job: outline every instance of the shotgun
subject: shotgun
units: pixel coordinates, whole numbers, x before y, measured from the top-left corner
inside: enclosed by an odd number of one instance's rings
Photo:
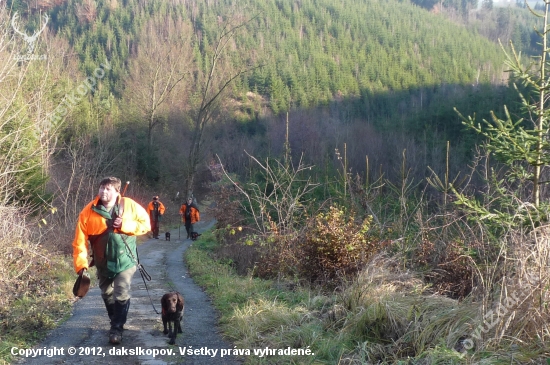
[[[121,194],[121,197],[125,196],[125,194],[129,184],[130,184],[130,181],[126,181],[125,185]]]

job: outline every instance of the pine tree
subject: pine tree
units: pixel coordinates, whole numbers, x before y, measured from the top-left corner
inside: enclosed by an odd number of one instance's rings
[[[474,117],[463,118],[466,125],[487,138],[487,147],[497,158],[508,166],[510,170],[507,178],[511,181],[520,181],[526,177],[532,182],[532,202],[537,209],[540,204],[541,178],[542,168],[550,163],[550,142],[546,136],[550,127],[550,110],[547,106],[548,100],[547,92],[550,74],[546,67],[549,50],[547,45],[548,19],[550,2],[546,1],[543,19],[543,29],[537,33],[541,36],[542,52],[535,62],[525,66],[522,59],[511,44],[511,53],[506,52],[507,59],[506,63],[512,73],[513,79],[523,87],[513,84],[520,97],[526,119],[514,119],[505,106],[505,119],[500,119],[495,113],[491,112],[492,121],[483,120],[483,124],[477,123]]]

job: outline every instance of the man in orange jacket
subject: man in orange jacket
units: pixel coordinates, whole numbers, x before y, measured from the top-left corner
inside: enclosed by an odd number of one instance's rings
[[[149,214],[152,231],[153,234],[153,238],[158,239],[159,237],[159,233],[160,221],[165,211],[165,206],[160,201],[158,196],[154,196],[152,201],[148,205],[147,210]]]
[[[98,195],[80,213],[73,242],[73,261],[75,271],[80,274],[92,266],[96,266],[99,285],[110,321],[109,342],[113,344],[121,343],[123,327],[126,321],[130,303],[130,286],[132,277],[136,270],[137,260],[136,235],[146,234],[151,229],[148,215],[145,209],[133,200],[120,196],[121,180],[115,177],[109,177],[101,180]],[[92,258],[92,263],[88,264],[88,255],[90,251]]]
[[[187,199],[187,203],[182,204],[179,213],[182,217],[182,221],[184,222],[187,233],[187,239],[191,238],[190,237],[193,232],[193,225],[200,220],[200,215],[198,207],[194,204],[192,196]]]

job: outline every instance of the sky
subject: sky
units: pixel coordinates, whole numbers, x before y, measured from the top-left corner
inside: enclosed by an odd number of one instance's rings
[[[494,5],[506,5],[510,4],[515,5],[516,1],[517,0],[493,0]],[[537,2],[543,2],[540,0],[528,0],[529,5],[531,6],[535,6]]]

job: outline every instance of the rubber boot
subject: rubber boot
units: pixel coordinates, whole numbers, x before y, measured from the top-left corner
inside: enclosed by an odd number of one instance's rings
[[[128,312],[130,305],[130,299],[124,301],[115,301],[114,306],[114,313],[113,318],[111,322],[111,328],[109,332],[109,342],[112,344],[120,344],[122,340],[122,335],[123,327],[126,321]]]
[[[114,314],[114,303],[109,303],[111,302],[107,299],[103,298],[104,303],[111,323],[112,325],[112,321]]]

